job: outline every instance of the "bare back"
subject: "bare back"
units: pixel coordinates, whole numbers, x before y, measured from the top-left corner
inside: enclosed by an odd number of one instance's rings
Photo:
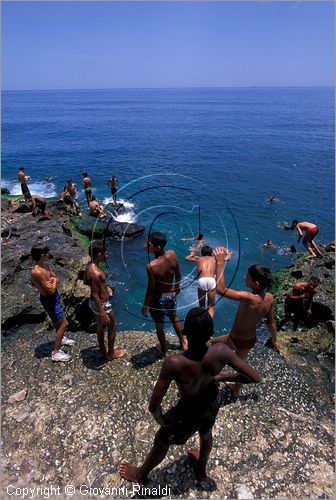
[[[212,256],[202,256],[197,259],[197,262],[199,277],[213,277],[215,276],[216,264],[215,258]]]
[[[173,250],[167,250],[163,255],[151,261],[149,265],[152,273],[154,277],[155,281],[154,295],[157,296],[167,295],[175,291],[175,287],[174,282],[174,278],[179,272],[179,263],[176,254]]]
[[[299,222],[296,226],[302,230],[306,231],[308,230],[316,227],[316,224],[305,221],[301,222]]]
[[[90,187],[92,186],[91,179],[88,177],[84,177],[83,180],[83,184],[85,189]]]
[[[84,280],[83,280],[86,285],[90,286],[91,290],[91,296],[93,299],[93,295],[96,294],[98,295],[99,299],[102,303],[108,301],[111,295],[109,289],[105,276],[105,275],[93,262],[89,262],[86,266],[84,276]]]
[[[270,314],[273,304],[273,297],[271,293],[267,292],[262,295],[257,295],[251,294],[251,301],[240,302],[238,309],[231,332],[232,337],[244,339],[250,339],[256,337],[256,327],[259,322]]]

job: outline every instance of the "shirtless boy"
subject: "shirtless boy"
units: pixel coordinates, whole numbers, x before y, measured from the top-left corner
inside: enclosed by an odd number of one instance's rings
[[[72,359],[70,355],[61,350],[61,346],[70,346],[75,344],[75,341],[64,336],[66,330],[69,322],[65,319],[64,312],[61,305],[61,299],[57,287],[59,281],[54,270],[50,266],[48,262],[49,258],[49,248],[40,244],[32,246],[31,252],[32,260],[36,263],[31,273],[32,283],[40,293],[40,300],[43,307],[48,314],[52,321],[56,332],[55,343],[54,349],[51,354],[52,361],[59,362],[66,362]]]
[[[309,259],[318,257],[316,255],[323,256],[318,246],[314,240],[315,236],[318,234],[319,230],[318,226],[313,223],[305,221],[300,222],[296,219],[293,219],[291,227],[284,227],[288,230],[292,230],[296,229],[299,236],[298,241],[299,243],[304,233],[304,236],[302,242],[305,247],[311,255],[307,258]]]
[[[110,301],[112,294],[112,290],[108,285],[104,274],[99,268],[99,264],[104,262],[108,255],[104,248],[103,243],[99,241],[94,241],[89,248],[89,253],[91,260],[86,266],[84,277],[84,283],[90,286],[91,290],[91,297],[89,301],[90,308],[96,316],[97,326],[97,337],[100,351],[103,357],[108,361],[126,356],[126,349],[115,349],[114,345],[116,333],[116,323],[112,307]],[[106,325],[108,329],[108,348],[106,351],[104,336],[104,332]]]
[[[199,306],[205,308],[205,303],[207,298],[207,309],[212,318],[214,317],[214,306],[216,295],[216,281],[215,277],[216,263],[215,259],[212,254],[213,254],[212,248],[206,244],[201,250],[201,257],[196,255],[198,251],[203,244],[201,240],[185,259],[188,262],[196,263],[198,270],[198,292]]]
[[[319,278],[312,276],[308,282],[299,282],[295,283],[291,293],[286,296],[284,307],[285,317],[280,322],[278,327],[279,331],[286,323],[292,319],[292,315],[294,316],[293,321],[293,330],[295,331],[297,328],[300,320],[304,320],[312,316],[312,308],[313,298],[317,291],[317,287],[320,281]]]
[[[262,319],[266,319],[267,324],[272,336],[272,343],[275,349],[279,348],[280,344],[277,338],[276,324],[273,314],[273,298],[272,294],[266,291],[271,282],[271,272],[269,268],[256,265],[250,266],[244,280],[248,288],[251,288],[252,292],[238,291],[225,287],[224,266],[224,262],[231,260],[231,253],[225,247],[219,247],[214,250],[214,255],[217,261],[216,275],[217,277],[217,293],[229,299],[240,302],[236,315],[232,329],[229,335],[216,337],[212,339],[212,343],[225,343],[234,350],[240,358],[245,359],[256,342],[256,329],[257,325]],[[231,388],[234,395],[238,396],[240,388],[240,384],[233,384]]]
[[[25,196],[30,195],[30,191],[27,185],[27,181],[30,180],[31,177],[25,175],[25,171],[24,167],[20,167],[18,173],[18,179],[21,184],[21,190],[23,195]]]
[[[213,332],[213,321],[208,312],[201,308],[194,308],[187,313],[183,331],[186,335],[188,340],[188,350],[180,354],[167,357],[164,362],[157,382],[154,388],[148,409],[161,427],[156,434],[153,446],[143,464],[137,467],[125,461],[121,462],[118,473],[126,480],[141,483],[145,482],[150,471],[160,463],[166,455],[170,446],[174,444],[182,445],[194,434],[198,431],[200,440],[200,449],[191,448],[187,452],[194,467],[197,479],[202,481],[207,479],[206,467],[212,447],[212,431],[220,406],[220,399],[218,395],[218,386],[215,381],[217,376],[225,365],[232,367],[237,373],[226,374],[220,375],[221,380],[236,380],[243,383],[259,382],[259,375],[248,363],[238,357],[233,351],[223,344],[218,344],[208,347],[207,343]],[[161,407],[162,401],[172,381],[176,382],[180,397],[179,403],[163,415]]]
[[[78,203],[77,183],[76,185],[71,178],[67,178],[67,190],[70,196],[70,199],[72,203],[75,208],[76,212],[79,216],[82,216],[82,213]]]
[[[167,242],[165,235],[160,232],[153,232],[145,245],[145,249],[149,253],[154,253],[155,259],[146,265],[147,271],[148,283],[142,311],[142,315],[146,317],[149,312],[156,325],[156,331],[159,343],[156,347],[164,357],[167,352],[167,346],[164,329],[164,317],[167,316],[172,323],[176,333],[179,339],[182,350],[187,349],[187,343],[182,334],[182,329],[180,321],[176,313],[176,300],[177,296],[180,292],[180,284],[181,276],[179,263],[176,254],[173,250],[163,250]]]
[[[46,215],[45,208],[46,210],[46,198],[38,195],[25,195],[25,200],[30,202],[30,208],[32,212],[32,215],[35,216],[39,214],[44,215]]]
[[[89,204],[89,215],[96,218],[102,219],[106,218],[106,215],[99,204],[94,196],[92,196],[90,201]]]
[[[92,183],[90,178],[89,177],[87,172],[83,172],[85,173],[82,173],[83,179],[83,185],[87,202],[87,203],[89,207],[89,202],[91,201],[92,197]]]
[[[110,185],[113,202],[114,204],[117,203],[117,198],[118,184],[118,180],[116,176],[114,175],[112,175],[111,180],[110,178],[107,184]]]

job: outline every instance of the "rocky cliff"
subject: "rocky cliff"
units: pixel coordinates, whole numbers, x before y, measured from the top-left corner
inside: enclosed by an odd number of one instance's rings
[[[162,464],[150,474],[147,490],[133,490],[131,484],[121,479],[116,471],[122,458],[140,464],[150,447],[158,427],[147,410],[148,401],[163,362],[154,348],[156,335],[146,332],[125,332],[118,334],[116,345],[128,349],[127,358],[103,364],[98,353],[95,335],[83,330],[78,315],[90,314],[86,304],[88,290],[77,276],[87,260],[87,252],[72,233],[66,208],[54,202],[49,204],[50,218],[34,218],[29,214],[14,212],[22,203],[11,198],[2,202],[3,216],[12,220],[12,237],[2,248],[2,435],[2,498],[10,498],[14,488],[60,487],[55,498],[70,498],[69,490],[65,490],[66,485],[73,485],[76,494],[71,498],[148,498],[165,496],[177,498],[334,498],[334,436],[333,385],[329,374],[319,362],[307,364],[303,355],[292,349],[297,343],[283,341],[290,331],[279,334],[284,346],[280,354],[259,344],[251,352],[249,360],[262,376],[260,384],[243,387],[239,401],[233,401],[224,384],[221,388],[222,406],[214,428],[214,446],[209,463],[210,480],[205,483],[197,483],[184,447],[172,446]],[[53,343],[53,331],[39,304],[36,291],[30,284],[30,247],[37,240],[44,240],[53,250],[54,264],[62,282],[61,290],[76,344],[71,350],[74,359],[68,364],[52,364],[49,356]],[[292,271],[311,272],[311,266],[321,266],[321,274],[333,273],[320,261],[298,264],[279,275],[275,291],[281,316],[281,305],[292,280]],[[176,400],[176,388],[171,386],[164,404],[165,409]],[[313,330],[303,326],[302,332],[293,332],[299,340]],[[328,321],[316,324],[315,339],[321,328],[330,329]],[[176,339],[172,337],[170,353],[178,353]],[[315,300],[331,308],[332,304],[320,297]],[[186,445],[197,446],[197,437],[193,437]],[[170,487],[160,492],[158,485]],[[327,287],[333,288],[332,278]],[[91,321],[87,316],[85,327]]]

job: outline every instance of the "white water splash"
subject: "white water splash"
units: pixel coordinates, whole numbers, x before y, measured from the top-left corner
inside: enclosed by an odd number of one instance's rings
[[[46,197],[53,197],[57,196],[56,187],[52,182],[43,181],[41,182],[29,182],[29,180],[27,184],[31,193],[31,194],[35,194]],[[9,189],[11,195],[22,195],[21,187],[20,183],[16,181],[2,180],[0,185]]]

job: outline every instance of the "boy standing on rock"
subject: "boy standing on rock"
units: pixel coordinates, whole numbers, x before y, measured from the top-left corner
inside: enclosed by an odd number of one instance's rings
[[[89,177],[87,172],[83,172],[82,175],[83,179],[83,185],[86,198],[88,206],[92,198],[92,183],[90,178]]]
[[[215,276],[216,266],[216,262],[213,256],[213,251],[211,247],[207,245],[203,245],[203,241],[202,239],[185,259],[188,262],[196,263],[198,270],[198,292],[199,306],[206,308],[205,303],[207,298],[207,309],[212,318],[214,317],[214,307],[216,295],[216,281]],[[196,255],[198,251],[203,246],[200,257]]]
[[[24,167],[20,167],[18,173],[18,179],[21,184],[21,190],[23,195],[25,196],[29,195],[30,197],[30,191],[28,187],[27,182],[31,177],[25,175],[25,169]]]
[[[172,250],[163,250],[168,241],[162,232],[153,232],[145,245],[145,251],[154,253],[155,257],[146,267],[148,280],[147,289],[142,310],[142,315],[146,317],[149,312],[156,325],[156,331],[159,343],[156,347],[161,354],[165,356],[167,352],[167,346],[164,329],[164,317],[167,316],[170,320],[180,341],[182,350],[187,349],[187,343],[182,334],[182,328],[181,323],[176,313],[176,300],[177,296],[180,292],[180,284],[181,276],[179,262],[175,252]]]
[[[198,431],[200,439],[200,450],[192,448],[187,451],[194,467],[197,479],[201,481],[207,479],[206,468],[212,446],[212,431],[220,406],[220,398],[218,392],[217,376],[226,364],[231,367],[239,373],[221,375],[221,380],[235,380],[245,383],[259,382],[259,375],[249,364],[240,358],[224,344],[218,344],[208,347],[207,342],[213,334],[213,320],[207,311],[202,308],[192,308],[186,316],[183,332],[187,335],[188,348],[185,352],[165,358],[158,380],[153,391],[149,406],[149,410],[155,419],[161,426],[156,434],[153,446],[143,464],[137,467],[125,461],[120,462],[119,473],[124,479],[134,482],[141,483],[145,482],[149,472],[163,460],[172,444],[182,445],[194,434]],[[161,405],[163,399],[172,381],[176,382],[181,400],[163,416]]]
[[[256,265],[250,266],[244,280],[248,288],[251,288],[252,292],[238,291],[225,287],[224,268],[224,262],[231,260],[231,254],[226,247],[219,247],[214,250],[214,255],[217,261],[216,277],[217,281],[217,293],[229,299],[240,302],[239,306],[230,335],[225,335],[213,338],[212,343],[224,343],[234,350],[240,358],[245,359],[256,342],[256,329],[257,325],[262,319],[266,319],[268,327],[272,336],[272,342],[275,349],[279,348],[280,344],[277,337],[276,323],[273,314],[273,298],[272,294],[266,291],[272,280],[270,269],[264,266]],[[240,383],[235,383],[230,387],[235,397],[239,395],[240,387]]]
[[[89,301],[90,308],[95,313],[97,324],[97,337],[101,355],[108,361],[126,356],[126,349],[115,349],[114,345],[116,333],[116,323],[110,299],[112,295],[112,290],[108,285],[104,273],[99,268],[99,264],[105,262],[108,255],[104,247],[103,243],[99,241],[95,241],[90,244],[89,253],[91,260],[86,266],[84,277],[84,283],[90,286],[91,290],[91,297]],[[104,336],[104,332],[106,325],[108,328],[108,348],[106,351]]]
[[[51,354],[52,361],[57,362],[66,362],[70,360],[71,356],[62,351],[61,346],[71,346],[75,344],[75,341],[64,336],[68,323],[61,305],[61,299],[57,287],[59,281],[54,270],[50,266],[48,262],[50,256],[48,247],[40,244],[32,246],[31,253],[32,258],[36,263],[31,274],[33,285],[40,291],[40,300],[43,307],[53,322],[56,334],[54,349]]]

